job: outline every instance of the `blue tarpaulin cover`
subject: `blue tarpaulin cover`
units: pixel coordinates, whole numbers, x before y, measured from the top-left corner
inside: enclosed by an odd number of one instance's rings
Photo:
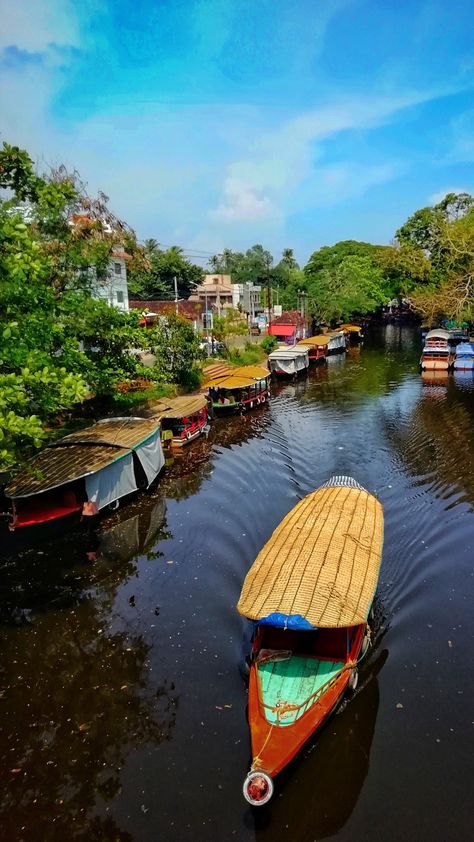
[[[279,612],[272,612],[272,613],[258,621],[258,625],[269,625],[280,628],[286,628],[294,630],[313,630],[317,628],[310,623],[300,614],[289,615]]]

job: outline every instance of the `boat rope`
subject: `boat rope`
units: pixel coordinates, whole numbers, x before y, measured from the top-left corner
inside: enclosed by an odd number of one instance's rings
[[[267,704],[263,701],[260,690],[260,686],[258,687],[259,701],[262,706],[276,715],[279,723],[281,714],[291,711],[298,711],[307,706],[313,701],[319,703],[321,697],[342,675],[346,671],[351,670],[357,665],[357,661],[353,660],[348,660],[341,669],[305,700],[301,703],[297,705],[287,702],[278,702],[273,706]]]
[[[269,741],[272,732],[275,725],[271,724],[268,731],[267,735],[258,755],[253,759],[251,767],[251,771],[261,768],[262,764],[261,757]]]

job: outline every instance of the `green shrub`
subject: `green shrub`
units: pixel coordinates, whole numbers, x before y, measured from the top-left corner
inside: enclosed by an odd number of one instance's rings
[[[264,338],[260,344],[260,346],[266,354],[270,354],[278,346],[278,342],[275,336],[268,335],[264,337]]]

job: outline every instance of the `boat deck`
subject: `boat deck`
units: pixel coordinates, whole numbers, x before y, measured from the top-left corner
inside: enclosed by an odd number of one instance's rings
[[[289,725],[297,721],[309,708],[303,704],[341,670],[344,665],[342,661],[338,661],[293,655],[285,660],[269,661],[258,664],[258,673],[260,681],[261,694],[266,720],[272,724]],[[295,710],[281,710],[278,716],[278,707],[284,708],[285,704],[299,707]]]

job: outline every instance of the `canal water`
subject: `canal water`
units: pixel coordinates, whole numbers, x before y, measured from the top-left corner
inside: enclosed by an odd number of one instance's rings
[[[7,840],[118,840],[182,842],[314,842],[318,840],[447,842],[472,838],[473,735],[474,473],[474,381],[471,375],[422,380],[418,371],[419,338],[412,329],[390,326],[369,338],[365,346],[310,372],[307,379],[274,387],[270,403],[254,414],[215,422],[208,440],[199,441],[171,465],[155,489],[103,520],[97,532],[71,534],[0,562],[0,777],[0,838]],[[246,571],[277,524],[295,503],[333,474],[349,474],[378,495],[385,508],[385,545],[376,604],[373,650],[361,669],[358,691],[279,779],[270,807],[252,812],[240,793],[250,753],[242,659],[248,629],[234,609]]]

